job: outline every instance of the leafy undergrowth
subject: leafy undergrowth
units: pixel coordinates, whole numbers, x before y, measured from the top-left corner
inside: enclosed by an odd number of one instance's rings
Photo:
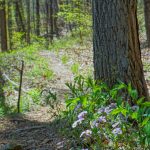
[[[108,88],[107,85],[101,82],[97,85],[93,79],[89,78],[85,79],[84,77],[80,76],[75,78],[74,82],[66,85],[70,88],[70,93],[66,102],[67,109],[64,113],[63,117],[67,121],[67,125],[65,129],[63,127],[63,132],[64,136],[67,136],[67,139],[70,139],[70,148],[79,150],[84,149],[88,150],[111,149],[136,149],[142,150],[150,148],[150,102],[144,102],[144,98],[138,98],[136,90],[132,89],[131,84],[126,85],[123,83],[119,83],[111,89]],[[135,104],[131,106],[131,102]]]
[[[20,50],[13,51],[8,53],[4,53],[0,55],[0,66],[2,74],[3,79],[5,83],[3,89],[5,96],[5,101],[10,108],[11,106],[11,111],[15,113],[16,106],[16,102],[18,98],[18,89],[20,81],[20,76],[21,64],[22,60],[24,61],[23,78],[23,83],[22,92],[23,90],[21,105],[21,111],[29,110],[31,104],[31,107],[34,102],[35,104],[40,102],[41,85],[39,83],[44,81],[47,80],[47,83],[48,82],[53,79],[55,75],[54,74],[50,67],[48,60],[41,58],[38,54],[38,50],[42,48],[40,45],[36,44],[35,45],[29,46],[24,48]]]
[[[45,99],[49,96],[49,90],[50,92],[52,87],[58,94],[62,95],[65,86],[65,83],[72,80],[73,76],[83,72],[85,73],[84,70],[85,65],[81,67],[81,63],[87,64],[88,57],[84,57],[87,59],[81,61],[79,57],[80,53],[86,49],[86,44],[76,44],[80,41],[79,37],[66,36],[60,39],[54,40],[53,44],[49,45],[49,50],[44,50],[46,49],[44,40],[34,43],[29,46],[25,45],[24,47],[19,45],[17,50],[14,50],[7,53],[0,53],[0,61],[1,79],[4,80],[0,83],[4,82],[4,86],[1,87],[1,95],[4,95],[1,105],[0,114],[3,115],[7,113],[14,113],[17,111],[16,109],[18,97],[18,92],[20,80],[20,72],[22,60],[24,61],[23,80],[21,101],[20,105],[21,109],[21,112],[37,109],[41,106],[46,105]],[[7,111],[4,111],[3,105],[7,105],[5,106],[8,107]],[[62,100],[62,96],[58,97]],[[85,50],[84,54],[87,52]],[[87,66],[88,69],[88,65]]]
[[[1,99],[0,116],[9,113],[16,112],[16,105],[18,97],[19,74],[18,67],[20,70],[21,60],[24,60],[25,64],[23,79],[23,83],[21,104],[21,108],[24,115],[6,117],[1,119],[0,134],[0,141],[3,141],[7,143],[13,142],[20,143],[25,148],[30,150],[37,149],[63,149],[61,150],[75,149],[79,150],[87,148],[97,150],[100,146],[110,150],[110,147],[118,148],[123,147],[128,149],[133,146],[133,144],[141,149],[149,144],[149,135],[145,134],[146,129],[149,133],[149,120],[146,115],[150,112],[146,112],[147,108],[144,103],[137,104],[136,110],[131,110],[133,109],[130,105],[119,102],[124,98],[114,94],[120,93],[118,88],[125,88],[129,90],[129,87],[123,84],[117,86],[113,89],[106,89],[105,83],[98,87],[94,84],[92,79],[87,81],[87,80],[81,76],[92,76],[93,69],[92,54],[92,43],[86,38],[82,44],[78,44],[80,40],[78,37],[67,37],[62,39],[54,41],[53,45],[49,45],[49,50],[45,50],[46,48],[39,43],[28,46],[9,53],[4,53],[0,55],[0,65],[2,76],[5,80],[0,88],[0,92],[3,96]],[[145,74],[148,84],[149,82],[149,52],[145,48],[142,52]],[[64,100],[67,93],[71,93],[67,101],[67,108],[64,114],[60,115],[64,107]],[[76,80],[77,87],[73,88],[74,83],[65,85],[66,82],[72,82],[75,76],[80,76],[74,80]],[[136,96],[136,92],[131,89],[132,96]],[[115,107],[111,111],[112,102],[115,103]],[[98,114],[98,110],[103,110],[102,114]],[[141,116],[140,111],[143,111],[144,116]],[[91,127],[92,123],[98,127]],[[105,110],[110,111],[108,115]],[[111,126],[115,124],[115,129]],[[100,125],[99,118],[102,123]],[[80,106],[80,103],[85,106]],[[85,138],[88,134],[88,139]],[[7,76],[10,80],[6,79]],[[68,86],[70,90],[66,87]],[[106,130],[101,130],[106,128]],[[138,115],[139,121],[137,118]],[[144,146],[141,143],[143,142]]]

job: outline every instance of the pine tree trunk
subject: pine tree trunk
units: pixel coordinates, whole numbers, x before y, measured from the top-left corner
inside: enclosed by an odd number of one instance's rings
[[[134,88],[138,91],[140,97],[144,96],[148,99],[148,92],[146,84],[144,77],[142,61],[141,60],[141,56],[139,40],[138,29],[137,18],[136,14],[137,8],[137,0],[93,0],[93,20],[94,38],[93,43],[94,41],[94,58],[95,80],[102,80],[108,84],[111,87],[119,81],[126,83],[131,83]]]
[[[1,0],[3,1],[0,1],[0,22],[1,36],[1,50],[3,51],[7,51],[8,48],[7,43],[7,30],[6,15],[5,4],[5,0]]]
[[[145,20],[145,25],[146,29],[147,39],[148,46],[150,49],[150,0],[144,0],[144,6]]]

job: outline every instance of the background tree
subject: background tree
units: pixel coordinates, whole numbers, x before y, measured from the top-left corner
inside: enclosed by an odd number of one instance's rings
[[[150,0],[144,0],[144,5],[145,19],[145,25],[146,29],[147,39],[148,46],[150,49]]]
[[[137,90],[140,96],[144,96],[148,99],[148,91],[146,85],[145,79],[144,78],[143,67],[141,59],[140,45],[139,41],[138,30],[137,18],[136,14],[137,10],[137,1],[135,0],[123,1],[125,0],[113,0],[109,1],[105,0],[102,1],[98,0],[93,0],[93,16],[94,28],[93,26],[94,32],[94,59],[95,79],[104,81],[111,87],[119,81],[125,82],[127,84],[131,82],[132,86]]]
[[[0,3],[0,22],[1,36],[1,50],[3,51],[7,51],[8,47],[7,46],[7,31],[6,16],[5,1],[6,0],[1,0]]]
[[[31,30],[30,23],[30,0],[27,0],[27,39],[26,39],[28,44],[30,44],[30,34]]]

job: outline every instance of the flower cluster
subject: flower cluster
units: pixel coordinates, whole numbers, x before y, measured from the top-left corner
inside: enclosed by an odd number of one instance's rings
[[[85,122],[87,123],[86,130],[84,131],[80,134],[80,138],[89,139],[94,138],[94,136],[93,132],[96,127],[97,134],[101,135],[102,133],[108,140],[108,136],[106,134],[106,128],[110,127],[109,128],[110,130],[110,134],[114,135],[115,137],[122,134],[122,129],[118,126],[120,126],[120,122],[116,122],[109,120],[109,117],[108,117],[111,113],[117,106],[116,103],[111,103],[110,105],[106,107],[102,107],[97,110],[95,114],[97,114],[94,120],[92,122],[91,119],[87,117],[88,113],[87,111],[83,111],[79,113],[77,117],[78,119],[73,123],[72,127],[74,128],[83,123],[83,121],[87,121]],[[95,115],[93,114],[92,114],[93,116]],[[87,129],[88,126],[89,129]]]
[[[87,111],[85,111],[81,112],[78,116],[78,120],[76,121],[72,124],[72,128],[74,128],[78,126],[78,125],[82,123],[82,122],[85,118],[87,114]]]
[[[81,137],[91,137],[92,133],[92,131],[91,130],[87,130],[83,132],[82,132],[80,136]]]
[[[111,113],[112,110],[116,108],[117,104],[116,106],[116,103],[111,103],[110,105],[106,107],[100,107],[102,108],[98,109],[98,113],[101,114],[102,114],[106,113],[107,115]]]
[[[116,136],[120,134],[122,134],[122,132],[121,128],[116,128],[111,132]]]

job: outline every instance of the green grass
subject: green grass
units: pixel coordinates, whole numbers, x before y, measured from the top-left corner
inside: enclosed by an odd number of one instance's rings
[[[63,64],[67,64],[68,60],[69,62],[69,57],[67,55],[63,55],[61,58],[61,60]]]
[[[40,56],[39,51],[47,48],[44,45],[44,40],[39,41],[39,38],[36,42],[35,40],[34,43],[28,46],[26,45],[23,46],[19,45],[17,49],[6,53],[0,53],[0,70],[6,74],[10,79],[12,81],[19,85],[19,81],[20,77],[18,69],[20,69],[21,65],[21,60],[24,60],[25,65],[24,69],[23,80],[23,87],[27,92],[22,91],[21,104],[21,110],[22,112],[27,111],[41,104],[41,93],[43,89],[46,85],[50,84],[48,83],[55,78],[55,75],[50,65],[50,60],[44,58],[44,57]],[[16,113],[16,107],[18,96],[18,87],[14,85],[10,82],[6,81],[5,85],[2,87],[5,94],[5,105],[7,105],[10,109],[9,113],[10,112]],[[70,49],[75,45],[80,42],[80,41],[79,37],[78,37],[67,36],[60,39],[54,41],[49,47],[49,49],[57,52],[58,51],[62,49]],[[0,116],[6,114],[6,109],[3,108],[4,103],[1,103],[0,108]],[[63,55],[61,59],[62,63],[65,64],[69,61],[69,59],[67,55]],[[71,69],[76,75],[78,72],[78,64],[74,64],[71,68],[73,69]],[[22,43],[16,41],[16,45],[20,44]],[[16,37],[20,36],[21,35],[16,35]]]
[[[39,89],[39,84],[42,84],[43,79],[44,80],[48,82],[54,78],[54,74],[52,69],[51,69],[49,64],[49,60],[42,58],[39,54],[39,50],[43,49],[44,46],[39,44],[40,43],[35,43],[33,44],[25,47],[21,49],[20,48],[16,50],[10,51],[7,53],[0,53],[0,70],[7,75],[10,79],[12,81],[19,85],[20,74],[19,73],[18,69],[20,69],[21,65],[21,60],[24,60],[25,65],[24,69],[23,80],[23,89],[24,89],[28,91],[29,92],[24,92],[24,90],[23,90],[22,95],[21,106],[21,110],[24,111],[30,110],[31,106],[35,105],[39,105],[41,99],[40,96],[41,91]],[[18,96],[18,87],[8,81],[7,80],[4,86],[3,85],[3,90],[5,93],[5,101],[7,106],[12,108],[12,112],[16,112],[16,107]],[[6,113],[2,105],[0,105],[0,115]]]
[[[74,36],[65,36],[65,37],[55,40],[52,45],[49,46],[49,49],[54,51],[58,51],[62,49],[70,49],[75,45],[81,42],[79,37],[77,36],[72,37]]]
[[[150,63],[146,63],[145,61],[144,66],[144,70],[148,72],[150,72]]]

